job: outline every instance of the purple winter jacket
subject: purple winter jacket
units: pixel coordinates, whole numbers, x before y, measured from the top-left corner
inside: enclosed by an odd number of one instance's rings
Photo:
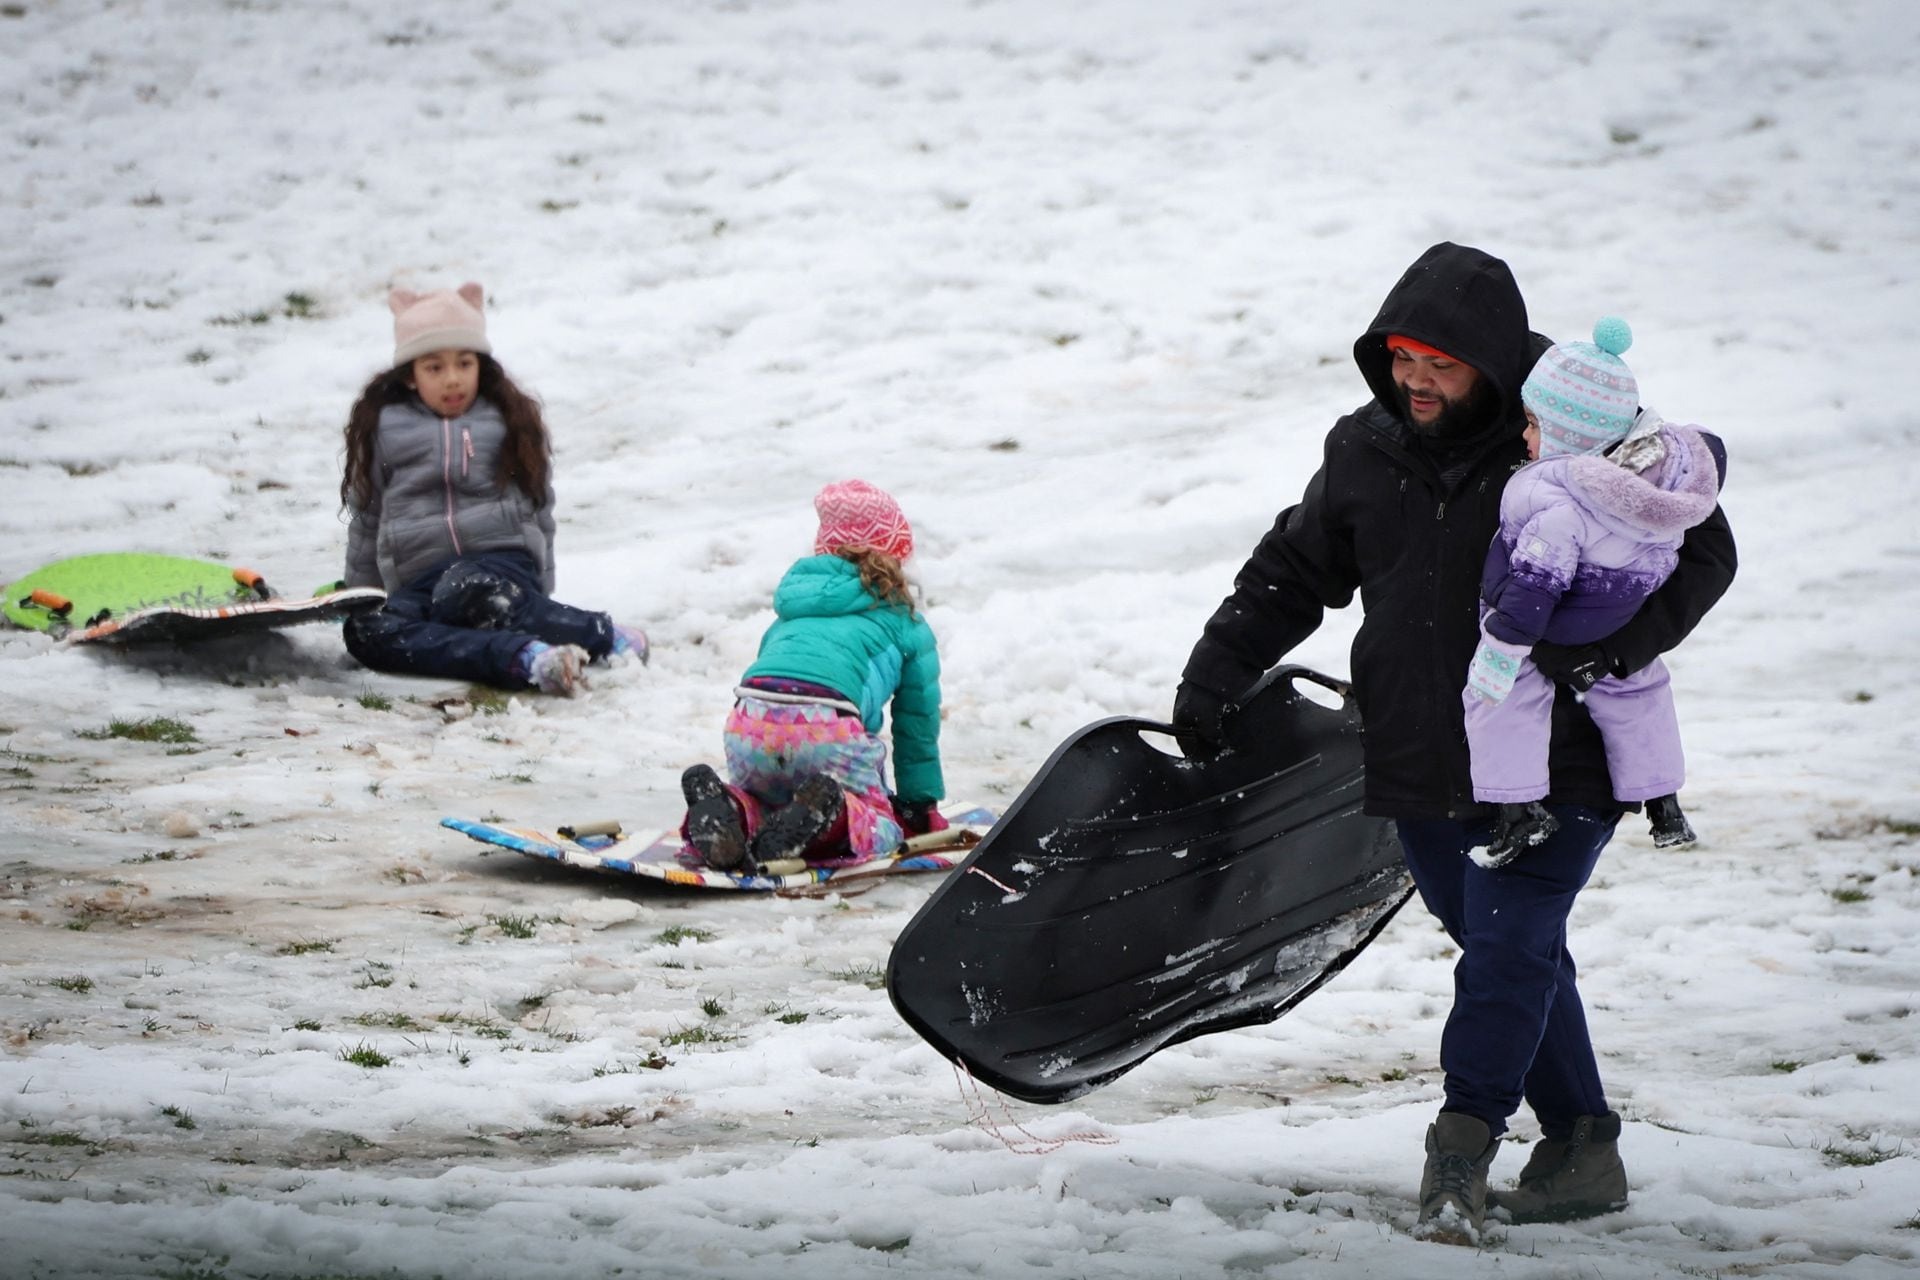
[[[1502,496],[1499,531],[1489,551],[1482,578],[1485,632],[1498,640],[1528,647],[1542,640],[1563,644],[1588,644],[1615,632],[1673,572],[1684,533],[1715,510],[1724,463],[1714,441],[1702,428],[1662,422],[1656,431],[1665,455],[1637,474],[1607,456],[1561,455],[1542,458],[1515,471]]]

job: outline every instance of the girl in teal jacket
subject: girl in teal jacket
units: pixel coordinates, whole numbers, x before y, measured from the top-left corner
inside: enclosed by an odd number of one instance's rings
[[[710,865],[723,870],[798,856],[820,865],[850,865],[890,853],[907,834],[945,828],[936,804],[945,794],[938,747],[940,720],[939,664],[934,634],[912,603],[901,563],[912,553],[912,531],[890,495],[858,479],[827,485],[814,499],[820,522],[814,553],[791,566],[774,593],[776,620],[763,636],[758,656],[743,676],[723,735],[729,782],[708,765],[693,765],[681,778],[689,810],[682,834]],[[888,785],[883,729],[890,704],[896,785]]]

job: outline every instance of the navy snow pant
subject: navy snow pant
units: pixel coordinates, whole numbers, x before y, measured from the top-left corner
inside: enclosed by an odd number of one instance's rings
[[[1608,1109],[1566,940],[1566,919],[1613,832],[1619,814],[1573,805],[1548,805],[1561,826],[1549,839],[1499,870],[1484,870],[1467,855],[1470,842],[1487,843],[1489,824],[1436,820],[1401,820],[1397,824],[1403,852],[1423,901],[1459,948],[1453,1005],[1443,1032],[1440,1059],[1445,1079],[1444,1109],[1480,1118],[1499,1136],[1524,1097],[1548,1136],[1565,1139],[1579,1116],[1602,1116]]]
[[[349,652],[364,665],[383,672],[440,676],[509,688],[526,687],[531,683],[524,669],[516,669],[515,658],[530,641],[579,645],[593,658],[604,657],[612,648],[614,634],[610,616],[557,603],[542,592],[536,561],[522,551],[484,553],[448,559],[390,594],[381,609],[347,619],[343,635]]]

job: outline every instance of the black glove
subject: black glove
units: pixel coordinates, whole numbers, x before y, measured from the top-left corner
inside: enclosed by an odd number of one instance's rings
[[[1534,645],[1530,655],[1537,670],[1554,682],[1568,686],[1576,693],[1584,694],[1603,678],[1626,674],[1616,668],[1615,662],[1600,643],[1570,646],[1543,641]]]
[[[1190,759],[1217,756],[1225,745],[1224,720],[1232,705],[1218,694],[1190,682],[1182,682],[1178,687],[1170,717],[1183,753]]]

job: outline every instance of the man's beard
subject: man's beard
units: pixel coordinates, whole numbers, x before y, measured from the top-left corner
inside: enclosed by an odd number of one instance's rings
[[[1420,436],[1438,439],[1459,439],[1474,435],[1492,421],[1500,400],[1491,382],[1483,376],[1477,380],[1466,396],[1458,400],[1442,399],[1442,410],[1431,422],[1423,423],[1414,419],[1410,394],[1404,385],[1396,384],[1396,395],[1403,420]]]

